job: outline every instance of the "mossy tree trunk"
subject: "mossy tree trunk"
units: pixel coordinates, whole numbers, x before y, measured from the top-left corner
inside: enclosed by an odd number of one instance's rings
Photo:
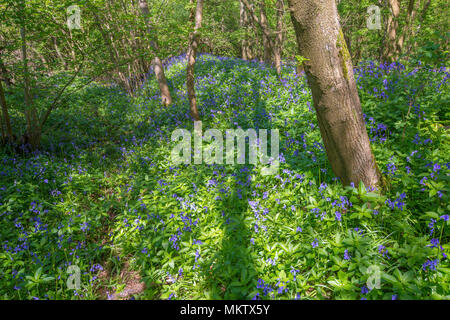
[[[352,63],[344,38],[340,24],[335,0],[289,0],[291,16],[295,31],[300,54],[307,60],[303,62],[309,86],[312,92],[313,100],[321,134],[329,161],[336,176],[340,178],[343,184],[347,185],[352,182],[358,184],[361,180],[366,186],[375,187],[379,185],[381,177],[374,158],[367,133],[354,77]]]

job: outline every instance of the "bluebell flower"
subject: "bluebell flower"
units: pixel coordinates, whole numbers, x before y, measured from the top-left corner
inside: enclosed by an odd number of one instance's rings
[[[361,289],[361,294],[366,294],[370,291],[369,290],[364,284]]]
[[[430,236],[434,233],[436,220],[431,218],[430,220],[430,224],[429,222],[428,226],[430,230]]]
[[[291,267],[290,273],[293,274],[293,280],[296,281],[296,276],[299,272],[299,270],[294,268],[295,267]]]
[[[344,260],[350,260],[351,258],[350,253],[349,255],[348,250],[347,248],[344,252]]]
[[[442,168],[441,167],[437,162],[435,165],[434,163],[433,170],[435,172],[440,172],[438,171]]]
[[[437,259],[433,260],[427,260],[422,266],[423,270],[426,271],[428,267],[429,270],[436,270],[437,264],[438,266],[439,260]]]
[[[438,247],[439,243],[439,239],[435,238],[434,238],[430,240],[431,245],[426,245],[429,246],[430,248],[434,248]]]
[[[382,253],[382,256],[388,259],[390,259],[389,254],[388,256],[388,251],[384,245],[379,245],[378,250],[381,255]]]

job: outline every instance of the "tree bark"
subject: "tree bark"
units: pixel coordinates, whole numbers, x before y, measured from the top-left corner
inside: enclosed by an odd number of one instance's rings
[[[191,13],[191,16],[195,21],[194,31],[190,34],[189,45],[187,53],[187,78],[186,83],[191,115],[196,122],[200,120],[197,104],[195,89],[195,79],[194,70],[199,39],[199,29],[201,28],[203,7],[203,0],[197,0],[197,3],[195,11],[195,15]]]
[[[428,0],[425,4],[421,12],[420,16],[419,20],[420,18],[420,23],[422,23],[426,17],[426,16],[428,12],[428,10],[431,4],[431,0]]]
[[[281,77],[281,57],[282,35],[282,16],[278,17],[277,22],[277,32],[274,36],[271,32],[266,18],[265,11],[264,3],[261,1],[261,7],[260,18],[258,18],[254,11],[247,0],[241,0],[244,5],[248,11],[250,16],[254,23],[259,25],[263,36],[264,54],[263,58],[264,62],[272,64],[272,54],[274,57],[276,70],[279,78]],[[283,2],[277,0],[277,9],[279,6],[283,7]]]
[[[94,6],[95,7],[90,7],[92,13],[96,24],[97,25],[107,47],[110,55],[110,59],[112,64],[116,66],[116,70],[122,87],[128,92],[126,93],[132,94],[132,89],[129,80],[125,74],[121,71],[120,66],[120,55],[118,51],[110,29],[107,23],[106,23],[100,19],[97,13],[100,10]],[[104,29],[104,25],[105,26],[107,30]],[[103,10],[108,12],[109,10]]]
[[[251,58],[250,59],[251,54],[250,53],[249,42],[247,34],[248,22],[248,18],[247,14],[246,9],[241,0],[240,3],[240,28],[245,31],[241,42],[241,53],[242,59],[246,60],[250,60]]]
[[[1,136],[1,143],[5,143],[6,139],[6,137],[3,121],[3,115],[1,111],[1,108],[0,111],[0,120]]]
[[[283,0],[277,0],[276,5],[277,14],[276,12],[277,22],[275,39],[274,56],[274,61],[276,70],[278,77],[281,77],[281,60],[283,41],[283,22],[284,8],[284,4]]]
[[[1,80],[5,81],[6,86],[9,87],[12,85],[12,81],[9,75],[5,65],[1,57],[1,47],[0,49],[0,75],[1,77],[0,82]]]
[[[412,24],[414,20],[416,12],[415,9],[415,0],[410,0],[408,5],[408,9],[406,19],[405,25],[401,34],[398,39],[397,44],[397,50],[396,55],[399,56],[402,54],[403,47],[405,39],[409,36],[410,31],[410,27]]]
[[[2,81],[0,81],[0,101],[1,109],[2,113],[0,117],[0,124],[2,128],[2,138],[8,137],[10,142],[12,139],[13,135],[7,106],[4,92],[2,84]]]
[[[262,60],[267,64],[271,64],[272,60],[271,57],[271,53],[272,49],[270,43],[271,41],[269,33],[269,29],[267,18],[265,5],[264,0],[261,0],[260,5],[260,23],[263,29],[267,30],[268,32],[263,32],[262,34],[263,50],[263,58]]]
[[[346,185],[362,181],[366,187],[375,187],[380,184],[381,176],[371,149],[369,140],[362,114],[362,111],[354,77],[352,64],[340,25],[335,0],[289,0],[290,9],[298,46],[301,55],[308,60],[303,63],[312,95],[321,134],[329,161],[336,176]]]
[[[52,38],[53,46],[54,46],[57,57],[61,64],[62,65],[64,66],[64,70],[68,70],[68,66],[67,62],[62,55],[60,50],[59,49],[57,41],[57,39],[54,35]]]
[[[252,5],[246,0],[241,0],[244,5],[246,8],[251,18],[254,23],[259,25],[263,34],[267,41],[267,43],[271,50],[272,50],[273,46],[274,46],[272,38],[270,34],[270,31],[267,25],[262,23],[255,13]]]
[[[428,0],[428,1],[424,3],[424,6],[419,15],[418,20],[418,28],[412,32],[412,38],[414,39],[418,39],[418,36],[422,28],[422,26],[423,22],[427,15],[428,11],[429,8],[431,4],[431,0]],[[412,50],[417,47],[417,40],[415,40],[409,47],[408,51],[411,52],[411,50]],[[420,1],[419,3],[419,8],[420,6]]]
[[[387,23],[386,36],[385,50],[383,56],[383,62],[394,62],[397,58],[397,38],[398,20],[400,12],[400,0],[389,0],[390,15],[389,15]]]
[[[161,93],[161,100],[164,106],[168,106],[172,103],[172,99],[165,75],[163,64],[161,60],[158,56],[159,47],[156,39],[155,41],[150,41],[150,45],[155,55],[152,64]],[[151,36],[152,34],[152,24],[150,20],[150,16],[147,1],[145,0],[139,0],[139,4],[141,11],[142,15],[145,17],[148,35]]]
[[[25,146],[28,142],[33,150],[38,148],[40,143],[41,133],[39,129],[39,122],[36,109],[33,103],[31,95],[31,86],[29,76],[27,52],[26,37],[25,22],[23,22],[23,25],[20,30],[22,43],[22,57],[23,67],[24,85],[25,107],[25,115],[27,126],[27,131],[24,136],[23,143]]]

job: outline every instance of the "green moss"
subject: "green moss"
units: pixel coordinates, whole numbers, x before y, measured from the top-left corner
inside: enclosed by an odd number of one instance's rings
[[[348,81],[348,69],[346,63],[346,62],[350,60],[350,56],[346,43],[342,30],[340,28],[337,40],[336,45],[339,51],[339,56],[341,59],[341,64],[343,71],[345,79]]]

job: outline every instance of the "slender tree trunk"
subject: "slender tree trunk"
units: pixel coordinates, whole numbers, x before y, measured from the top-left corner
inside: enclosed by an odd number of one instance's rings
[[[248,19],[246,10],[244,5],[241,0],[240,3],[240,27],[244,32],[244,34],[241,43],[241,53],[242,59],[247,60],[249,60],[249,54],[248,56],[249,50],[249,43],[247,35]]]
[[[290,9],[298,46],[301,55],[307,59],[304,64],[309,86],[311,89],[321,134],[329,161],[336,176],[340,178],[343,184],[358,183],[362,181],[366,187],[375,187],[379,185],[381,177],[374,158],[363,118],[362,111],[354,77],[352,63],[339,22],[338,14],[335,0],[289,0]]]
[[[22,43],[22,60],[23,64],[24,84],[25,106],[25,115],[27,126],[27,131],[24,137],[23,142],[25,144],[29,143],[33,149],[37,149],[39,145],[41,136],[41,132],[39,128],[39,122],[36,110],[32,100],[31,93],[31,88],[29,74],[27,54],[26,33],[25,26],[22,26],[20,30]]]
[[[428,10],[431,4],[431,0],[428,0],[424,5],[424,6],[421,12],[419,20],[420,23],[423,23],[424,19],[425,19],[428,12]]]
[[[270,37],[269,32],[263,32],[262,34],[263,50],[263,61],[267,64],[271,64],[271,55],[272,49],[270,45],[270,41],[271,41]],[[269,30],[264,0],[261,0],[260,5],[260,23],[263,29],[268,30]]]
[[[255,53],[253,49],[256,45],[257,41],[255,37],[249,35],[249,33],[252,33],[257,27],[254,21],[250,17],[251,13],[249,11],[248,6],[247,8],[241,0],[241,4],[243,4],[244,8],[246,22],[247,50],[247,56],[248,60],[252,60],[256,58]],[[255,5],[251,2],[250,7],[253,11]]]
[[[0,119],[1,135],[1,142],[2,144],[6,142],[6,137],[3,121],[3,114],[0,108]]]
[[[115,64],[118,65],[120,64],[120,57],[122,56],[119,51],[120,47],[119,49],[120,41],[116,41],[114,38],[115,31],[110,27],[109,23],[104,23],[105,26],[108,32],[111,47],[115,55]],[[130,74],[127,74],[122,71],[121,70],[119,66],[118,69],[117,67],[119,77],[124,85],[125,88],[127,92],[131,95],[133,94],[133,89],[130,82],[131,80]],[[113,22],[110,6],[108,4],[107,9],[107,13],[109,13],[109,21]],[[127,58],[129,59],[129,55]]]
[[[75,49],[73,45],[73,37],[71,29],[69,29],[68,32],[70,39],[69,43],[71,56],[72,57],[72,61],[76,61],[76,58]]]
[[[1,57],[1,48],[0,50],[0,78],[1,76],[0,82],[1,80],[5,81],[6,86],[9,87],[12,85],[12,81],[9,75],[5,65]]]
[[[169,106],[172,102],[172,100],[170,92],[165,75],[164,70],[163,64],[161,60],[158,56],[159,47],[158,46],[157,40],[150,42],[151,47],[155,55],[152,64],[161,93],[161,98],[162,102],[165,106]],[[142,13],[146,20],[147,30],[148,35],[152,36],[153,33],[147,1],[145,0],[140,0],[139,5]],[[155,40],[157,38],[154,36]]]
[[[277,19],[277,23],[275,39],[274,55],[274,59],[276,71],[279,78],[281,78],[281,60],[283,41],[283,22],[284,8],[284,4],[283,0],[277,0],[276,4],[276,8],[277,12],[276,15]]]
[[[397,58],[397,38],[398,20],[400,12],[400,5],[399,0],[388,0],[389,4],[390,12],[391,12],[388,18],[387,25],[385,49],[383,56],[383,61],[388,62],[394,62]]]
[[[356,42],[354,55],[355,59],[355,60],[354,64],[356,65],[360,62],[362,54],[362,44],[361,37],[358,37]],[[350,50],[349,51],[350,53]]]
[[[46,68],[48,68],[49,64],[46,58],[46,57],[39,52],[36,48],[31,45],[30,48],[33,54],[32,57],[37,57]]]
[[[57,41],[57,39],[54,35],[52,38],[53,45],[55,49],[56,54],[61,64],[62,65],[64,66],[64,70],[68,70],[68,66],[66,61],[63,57],[60,50],[59,49]]]
[[[197,0],[197,3],[195,11],[195,15],[190,15],[195,17],[195,22],[194,31],[190,34],[189,45],[187,55],[187,79],[186,83],[191,115],[195,121],[199,121],[200,119],[198,111],[196,98],[195,87],[195,79],[194,70],[199,39],[199,34],[198,30],[201,28],[202,18],[203,4],[203,0]]]
[[[0,103],[1,107],[2,115],[0,118],[1,123],[0,124],[2,128],[2,137],[4,140],[7,136],[11,142],[12,140],[13,135],[7,106],[4,92],[2,84],[2,81],[0,81]]]
[[[424,6],[418,18],[418,27],[416,32],[415,29],[412,33],[412,38],[414,39],[418,39],[418,36],[422,28],[422,26],[423,22],[427,15],[428,11],[429,8],[431,4],[431,0],[427,0],[429,1],[425,2]],[[417,47],[417,41],[414,41],[413,44],[410,45],[409,50],[410,51]]]
[[[111,62],[116,66],[116,70],[121,84],[124,89],[130,94],[132,94],[132,89],[130,85],[129,80],[121,70],[120,67],[120,56],[116,46],[110,29],[107,23],[101,21],[97,13],[98,8],[94,7],[91,10],[94,16],[95,21],[104,40],[105,44],[108,48],[109,53]],[[106,32],[103,26],[108,30]]]
[[[275,65],[277,72],[278,76],[281,77],[281,55],[282,37],[282,33],[277,32],[274,37],[271,33],[269,26],[266,19],[264,3],[261,1],[261,12],[259,19],[247,0],[241,0],[244,5],[248,11],[251,18],[254,23],[259,25],[263,35],[264,53],[263,60],[267,63],[271,63],[273,54],[275,61]],[[279,30],[282,31],[282,21],[280,16],[277,25],[277,29],[280,28]],[[281,5],[282,8],[283,4],[282,1],[277,2],[277,7]],[[278,58],[278,62],[276,61]]]
[[[415,0],[410,0],[408,5],[408,9],[406,19],[405,25],[401,34],[398,39],[397,44],[397,50],[396,55],[399,56],[402,54],[403,47],[405,39],[409,36],[410,31],[410,27],[412,23],[414,20],[416,12],[415,9]]]

